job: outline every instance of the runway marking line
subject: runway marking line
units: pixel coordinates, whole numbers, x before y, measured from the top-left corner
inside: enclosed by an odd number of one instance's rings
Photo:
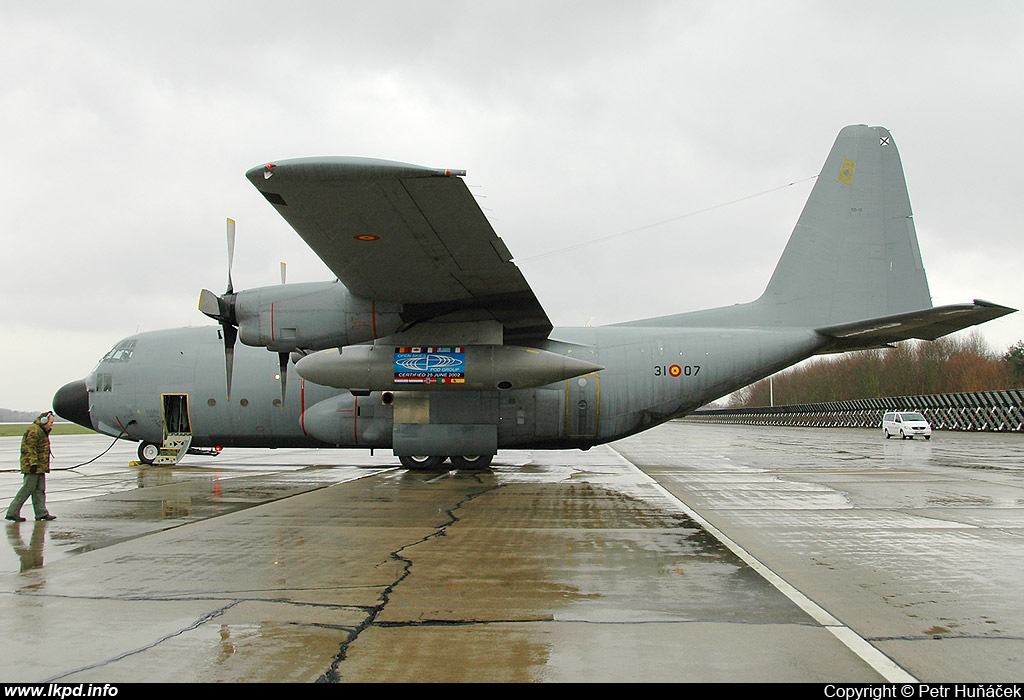
[[[680,499],[622,455],[616,452],[620,458],[641,475],[672,502],[678,505],[688,517],[692,519],[758,573],[767,581],[830,632],[842,643],[890,683],[918,683],[919,681],[862,637],[841,622],[790,584],[719,530]]]

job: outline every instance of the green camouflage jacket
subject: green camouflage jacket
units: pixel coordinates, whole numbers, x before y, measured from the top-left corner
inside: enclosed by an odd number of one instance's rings
[[[38,419],[29,427],[23,437],[21,444],[20,468],[22,473],[29,474],[49,473],[50,453],[49,432]]]

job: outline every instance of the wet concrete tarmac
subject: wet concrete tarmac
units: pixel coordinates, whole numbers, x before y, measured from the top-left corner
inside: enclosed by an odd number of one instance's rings
[[[489,471],[414,473],[395,468],[392,456],[341,451],[231,450],[216,458],[192,457],[173,469],[127,467],[134,447],[122,444],[89,466],[50,475],[48,486],[55,522],[6,524],[7,548],[0,544],[0,610],[6,631],[0,681],[737,681],[1020,680],[1024,647],[1024,606],[1020,599],[1024,559],[1024,440],[1021,436],[940,434],[929,443],[885,441],[873,431],[769,428],[673,423],[640,436],[588,452],[506,452]],[[57,467],[85,461],[110,444],[101,437],[56,437]],[[0,439],[0,465],[16,465],[17,437]],[[0,500],[7,502],[21,482],[19,474],[0,474]]]

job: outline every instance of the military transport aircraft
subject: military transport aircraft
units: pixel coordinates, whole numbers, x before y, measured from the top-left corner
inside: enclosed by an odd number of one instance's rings
[[[407,468],[435,468],[448,459],[457,468],[485,468],[501,448],[588,448],[644,431],[814,355],[878,347],[913,338],[929,340],[1015,311],[985,301],[933,308],[895,140],[884,127],[844,127],[835,142],[765,292],[754,302],[600,327],[555,328],[461,178],[465,172],[353,157],[304,158],[264,164],[246,172],[249,180],[338,277],[337,281],[271,286],[235,292],[231,282],[233,230],[229,230],[228,287],[222,296],[203,289],[199,308],[220,325],[140,333],[118,342],[85,379],[66,384],[54,397],[58,415],[105,434],[138,441],[141,460],[175,462],[187,450],[227,447],[332,447],[390,449]]]

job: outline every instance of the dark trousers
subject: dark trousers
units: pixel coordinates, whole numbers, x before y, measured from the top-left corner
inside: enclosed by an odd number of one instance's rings
[[[45,500],[45,474],[24,474],[22,486],[7,510],[7,516],[19,516],[22,505],[31,497],[36,519],[48,515]]]

